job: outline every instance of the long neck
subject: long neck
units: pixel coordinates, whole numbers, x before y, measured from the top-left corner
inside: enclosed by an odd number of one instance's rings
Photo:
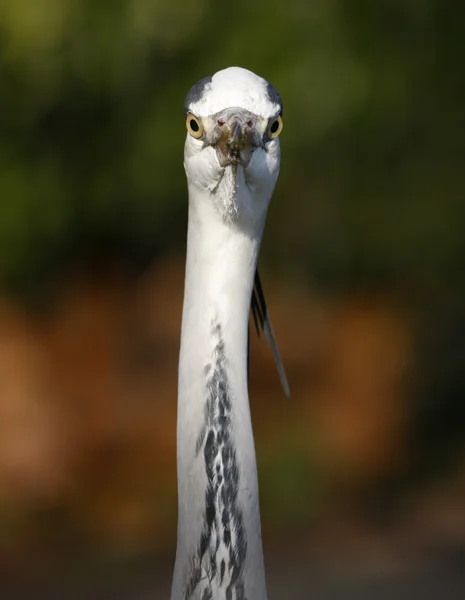
[[[266,600],[266,593],[261,535],[256,462],[247,387],[247,341],[250,304],[254,276],[266,210],[249,231],[221,216],[208,193],[202,196],[197,190],[190,188],[187,256],[179,374],[178,417],[178,544],[171,600],[211,599],[218,600]]]

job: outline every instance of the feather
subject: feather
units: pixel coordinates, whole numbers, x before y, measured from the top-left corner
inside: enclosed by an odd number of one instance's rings
[[[258,271],[258,268],[255,273],[254,286],[251,302],[251,310],[256,330],[259,337],[262,329],[266,340],[272,349],[279,376],[285,395],[289,398],[291,394],[283,363],[279,351],[267,309],[265,298]]]

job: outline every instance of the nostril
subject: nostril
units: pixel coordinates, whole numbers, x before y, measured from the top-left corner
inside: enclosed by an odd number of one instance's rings
[[[224,121],[222,120],[218,120],[217,122],[220,127],[222,127],[224,125]]]
[[[250,121],[246,121],[248,122],[246,123],[248,127],[252,127],[253,123],[252,120],[248,120]]]

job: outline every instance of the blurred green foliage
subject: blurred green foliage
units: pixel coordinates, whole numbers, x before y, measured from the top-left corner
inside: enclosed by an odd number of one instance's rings
[[[221,3],[205,0],[34,0],[1,0],[0,5],[0,276],[5,285],[36,280],[71,250],[97,241],[149,259],[159,252],[183,243],[185,232],[186,193],[182,161],[184,130],[182,107],[185,93],[196,80],[234,63],[252,69],[276,84],[284,100],[283,165],[264,245],[265,258],[276,266],[293,264],[296,275],[310,272],[321,281],[369,280],[415,273],[456,277],[465,252],[462,224],[465,220],[465,69],[465,9],[461,0],[382,0],[372,3],[359,0],[268,1]]]

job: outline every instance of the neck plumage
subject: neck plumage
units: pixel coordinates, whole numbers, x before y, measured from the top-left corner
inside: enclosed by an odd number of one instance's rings
[[[219,197],[213,192],[202,192],[193,185],[189,185],[189,213],[187,255],[179,373],[177,449],[178,455],[178,543],[171,600],[266,600],[266,592],[260,523],[256,462],[248,396],[247,375],[247,341],[251,297],[257,260],[265,220],[267,201],[252,220],[240,214],[242,201],[237,187],[233,188],[238,195],[232,203],[227,196]],[[240,210],[233,219],[230,213],[233,205]]]

